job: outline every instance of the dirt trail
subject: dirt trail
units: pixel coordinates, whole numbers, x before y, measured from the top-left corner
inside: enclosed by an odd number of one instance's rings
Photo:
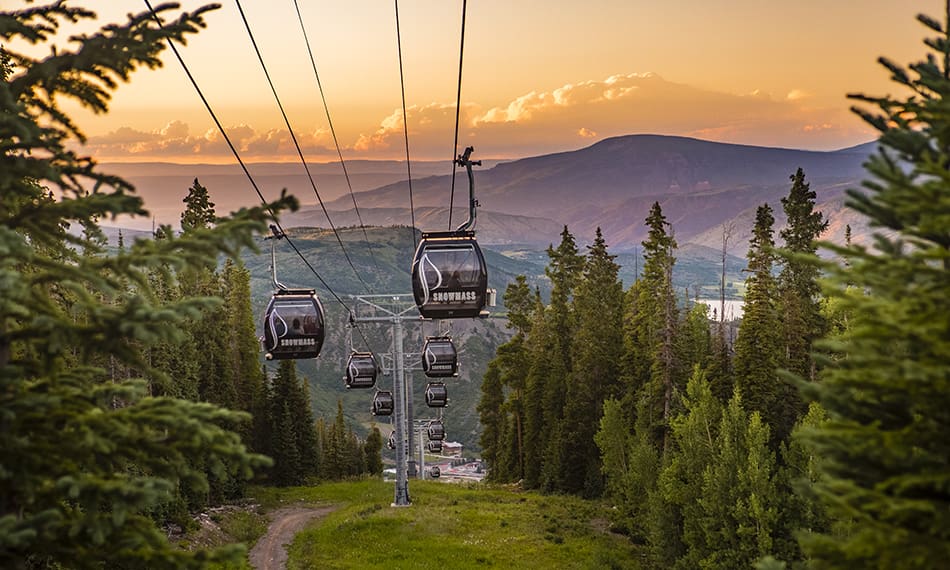
[[[310,507],[289,507],[278,510],[271,514],[272,521],[269,526],[267,532],[255,545],[249,553],[250,563],[255,570],[285,570],[287,562],[288,555],[286,546],[291,543],[295,535],[305,527],[312,520],[326,515],[337,508],[333,506],[316,508]]]

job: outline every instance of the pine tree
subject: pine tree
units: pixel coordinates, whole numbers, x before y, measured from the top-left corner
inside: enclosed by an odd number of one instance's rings
[[[94,236],[66,233],[66,227],[95,228],[99,219],[147,214],[126,180],[100,172],[92,159],[77,157],[66,145],[86,138],[59,105],[68,99],[96,112],[106,112],[110,92],[140,66],[157,67],[166,38],[179,40],[203,27],[206,7],[171,20],[160,30],[149,12],[131,16],[127,22],[74,38],[70,45],[30,51],[51,54],[39,59],[5,49],[0,72],[0,269],[0,414],[0,557],[1,567],[136,568],[200,568],[211,562],[239,564],[240,546],[192,553],[172,547],[148,513],[172,498],[178,485],[207,489],[207,479],[195,466],[203,463],[212,472],[249,476],[252,467],[264,465],[263,457],[248,455],[237,434],[224,428],[242,416],[209,405],[162,397],[147,397],[147,384],[160,378],[142,347],[177,341],[184,318],[215,304],[213,299],[184,298],[165,303],[150,289],[149,276],[153,268],[204,264],[219,254],[236,255],[241,247],[252,246],[251,233],[266,229],[266,210],[248,210],[201,235],[151,241],[139,240],[112,256],[80,255]],[[63,25],[95,18],[91,11],[56,3],[0,13],[0,40],[6,45],[48,45]],[[111,362],[145,377],[137,380],[111,379],[103,363]],[[277,212],[293,203],[285,200],[269,206]]]
[[[705,555],[700,567],[726,569],[751,567],[752,563],[772,553],[777,517],[774,456],[768,444],[770,438],[768,426],[762,422],[758,412],[746,413],[742,406],[740,395],[737,391],[723,411],[716,441],[714,454],[703,475],[702,497],[700,503],[703,513],[703,533],[706,542]]]
[[[496,467],[500,467],[499,456],[502,452],[502,435],[505,430],[506,419],[503,408],[505,400],[501,376],[500,363],[493,361],[489,363],[481,385],[482,394],[477,407],[481,428],[481,433],[479,441],[482,451],[482,458],[490,468],[488,477],[494,481],[505,481],[507,477],[500,468],[496,473]]]
[[[215,204],[210,201],[210,197],[207,189],[199,183],[198,179],[195,178],[192,186],[183,201],[186,205],[186,209],[182,214],[180,220],[181,227],[183,232],[187,232],[202,229],[206,229],[212,227],[216,219],[216,216],[214,208]]]
[[[764,204],[757,209],[756,220],[747,256],[748,260],[745,301],[742,320],[735,345],[734,369],[735,373],[735,384],[747,409],[761,412],[764,421],[781,435],[786,435],[787,431],[782,431],[781,421],[784,417],[780,396],[783,392],[777,372],[781,357],[781,325],[776,304],[776,282],[772,273],[774,262],[773,218],[770,206]]]
[[[687,394],[683,402],[683,412],[676,415],[671,422],[672,436],[675,442],[675,449],[659,477],[658,487],[668,509],[678,511],[682,521],[681,531],[673,536],[656,538],[658,533],[651,533],[653,543],[662,541],[675,543],[667,551],[682,554],[674,560],[665,559],[666,565],[684,569],[701,567],[701,561],[711,554],[704,532],[705,514],[701,504],[703,496],[703,475],[717,451],[716,442],[720,421],[721,407],[700,367],[696,367],[687,385]]]
[[[550,355],[556,342],[551,334],[550,325],[545,319],[546,310],[541,301],[540,293],[535,291],[530,333],[526,338],[525,343],[528,371],[525,393],[525,433],[524,440],[525,464],[523,485],[527,488],[538,488],[541,483],[541,474],[545,450],[548,444],[549,434],[545,420],[545,387],[551,371]]]
[[[507,465],[504,469],[511,480],[520,480],[524,478],[525,462],[524,427],[526,382],[528,373],[528,355],[525,345],[525,340],[530,331],[532,304],[531,293],[524,276],[520,276],[506,289],[504,297],[509,316],[509,326],[515,329],[515,335],[509,341],[498,348],[496,358],[499,362],[502,373],[501,379],[507,393],[507,400],[504,407],[507,417],[505,435],[502,441],[503,452],[500,456],[507,459]]]
[[[793,562],[804,560],[804,556],[798,544],[797,535],[803,531],[815,533],[834,533],[839,536],[843,535],[843,526],[829,517],[826,508],[817,500],[814,490],[821,482],[821,457],[814,452],[799,435],[820,428],[827,419],[827,414],[817,403],[811,402],[806,414],[798,423],[789,442],[781,448],[781,461],[777,474],[778,497],[783,501],[779,510],[774,552],[778,559]]]
[[[373,425],[364,443],[363,449],[366,460],[366,472],[374,476],[378,476],[382,474],[383,468],[381,453],[383,442],[382,436],[378,427]]]
[[[250,413],[253,419],[243,430],[244,441],[253,449],[260,452],[266,446],[267,398],[265,387],[265,375],[259,361],[259,345],[255,329],[255,320],[251,304],[250,273],[241,260],[228,259],[223,270],[222,281],[225,285],[228,339],[226,361],[229,366],[228,374],[231,383],[235,388],[237,409]]]
[[[338,400],[337,411],[334,421],[326,430],[326,438],[323,445],[324,451],[324,470],[321,477],[330,480],[338,480],[346,478],[351,465],[351,454],[348,448],[347,433],[348,433],[343,412],[342,400]]]
[[[947,488],[950,483],[950,364],[950,184],[947,177],[950,149],[950,7],[941,23],[923,15],[917,18],[935,35],[927,40],[927,59],[905,68],[883,58],[879,59],[906,95],[895,97],[852,96],[866,106],[854,110],[880,133],[879,150],[866,163],[869,177],[862,190],[849,190],[846,205],[864,215],[876,230],[873,247],[828,247],[847,262],[842,264],[826,263],[823,268],[830,274],[825,293],[841,302],[848,315],[847,331],[827,338],[819,347],[841,357],[829,360],[819,382],[803,386],[828,413],[828,421],[806,432],[808,444],[821,458],[816,491],[832,517],[851,520],[851,532],[843,537],[825,531],[812,536],[802,544],[814,568],[944,568],[950,555]],[[850,284],[863,294],[853,294]]]
[[[806,378],[814,379],[816,371],[810,355],[814,340],[822,335],[826,326],[821,314],[818,282],[819,272],[818,267],[809,261],[808,256],[813,256],[817,249],[817,240],[828,224],[820,212],[815,211],[816,194],[805,180],[804,172],[800,167],[791,178],[792,184],[788,196],[782,198],[782,205],[787,217],[787,225],[779,232],[784,241],[782,268],[777,281],[777,287],[783,334],[784,353],[781,364],[782,368]],[[783,439],[790,433],[791,428],[805,411],[805,406],[795,388],[789,383],[783,383],[779,388],[781,392],[780,399],[784,402],[782,419],[776,428]]]
[[[606,243],[598,227],[593,245],[589,246],[582,278],[575,291],[575,311],[577,327],[572,348],[574,371],[572,379],[567,388],[567,398],[565,403],[562,465],[563,481],[561,491],[598,496],[603,488],[599,456],[594,441],[605,398],[619,395],[620,357],[622,350],[622,315],[623,289],[618,277],[619,267],[607,250]]]
[[[576,285],[582,274],[585,259],[579,253],[573,236],[565,225],[561,234],[561,241],[557,248],[549,247],[547,253],[550,260],[545,272],[552,284],[551,301],[546,322],[550,324],[548,330],[553,343],[549,354],[545,356],[549,363],[549,373],[544,382],[543,393],[544,422],[548,436],[544,446],[540,478],[541,487],[547,490],[563,488],[563,454],[565,430],[561,425],[564,415],[566,390],[573,373],[571,348],[575,326],[572,299]]]
[[[648,239],[642,242],[644,249],[644,273],[636,285],[637,296],[633,305],[628,306],[630,325],[626,329],[631,336],[623,345],[630,351],[627,356],[629,384],[627,390],[638,409],[637,428],[650,431],[649,436],[662,450],[666,449],[669,419],[673,413],[675,389],[682,388],[682,364],[676,357],[678,311],[672,285],[672,273],[675,260],[673,253],[677,246],[674,237],[667,231],[668,223],[659,204],[654,203],[645,221],[649,229]]]
[[[271,419],[269,454],[275,459],[271,477],[277,485],[297,485],[303,483],[307,477],[315,475],[317,467],[317,438],[306,385],[297,378],[295,360],[281,360],[270,392],[269,415]]]

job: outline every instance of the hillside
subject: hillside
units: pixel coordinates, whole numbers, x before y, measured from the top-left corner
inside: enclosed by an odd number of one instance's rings
[[[316,228],[294,227],[287,230],[297,248],[348,306],[353,304],[348,295],[372,293],[410,294],[411,288],[408,271],[414,246],[409,227],[367,227],[368,245],[360,228],[341,228],[340,236],[352,261],[372,291],[366,290],[349,267],[332,232]],[[368,428],[373,418],[369,413],[372,391],[346,391],[342,382],[343,368],[352,342],[360,351],[366,348],[359,333],[347,331],[347,311],[318,281],[287,245],[282,243],[278,250],[278,279],[289,287],[315,287],[327,313],[327,336],[322,355],[315,361],[299,361],[299,371],[310,380],[311,396],[317,416],[332,417],[336,412],[336,399],[343,398],[345,414],[351,422]],[[449,381],[450,406],[445,411],[447,432],[450,439],[460,441],[469,449],[477,448],[479,430],[476,406],[479,399],[482,376],[497,347],[509,338],[502,305],[491,311],[500,318],[450,321],[450,330],[460,350],[461,368],[460,377]],[[551,288],[543,272],[548,256],[538,248],[517,246],[485,246],[483,250],[489,266],[489,286],[497,290],[500,305],[506,287],[520,274],[526,275],[532,288],[537,287],[546,298]],[[702,288],[705,296],[716,296],[719,276],[719,251],[689,244],[679,251],[674,280],[678,291],[688,288],[692,297]],[[245,253],[245,261],[251,273],[253,311],[261,315],[273,290],[270,272],[269,242],[257,253]],[[389,325],[362,325],[361,329],[374,353],[390,351]],[[436,334],[436,324],[419,322],[405,326],[406,351],[419,352],[426,334]],[[632,283],[640,264],[632,253],[618,255],[617,262],[622,265],[621,278],[627,287]],[[417,417],[428,417],[430,410],[423,405],[426,379],[419,371],[413,375]],[[731,256],[727,261],[728,280],[740,282],[743,260]],[[383,376],[379,386],[391,386],[392,379]],[[579,241],[578,246],[583,249],[586,243]]]
[[[408,271],[413,247],[409,227],[367,228],[369,247],[359,228],[341,229],[340,235],[354,264],[371,290],[364,289],[344,257],[331,231],[311,228],[293,228],[287,230],[297,247],[344,303],[351,307],[353,302],[349,295],[374,293],[411,294],[411,288]],[[365,324],[360,327],[369,344],[365,345],[359,332],[348,332],[346,309],[325,289],[286,244],[280,244],[278,256],[278,279],[289,287],[315,287],[327,313],[327,335],[322,355],[315,361],[298,361],[298,369],[310,382],[311,399],[317,416],[332,418],[336,411],[336,401],[342,397],[347,420],[367,428],[373,419],[369,412],[373,390],[346,391],[342,379],[344,366],[352,342],[358,350],[370,349],[379,354],[390,351],[390,326]],[[450,439],[460,441],[470,449],[477,444],[478,426],[475,406],[480,396],[481,377],[497,346],[508,339],[504,319],[454,321],[450,331],[459,347],[462,366],[459,378],[448,380],[450,406],[445,411],[446,429]],[[489,285],[503,292],[508,283],[518,274],[530,275],[532,283],[546,289],[539,276],[543,274],[543,267],[531,261],[514,259],[489,250],[485,252],[489,267]],[[245,261],[252,275],[252,298],[255,314],[262,314],[273,289],[270,274],[269,244],[266,250],[245,256]],[[436,334],[436,325],[419,321],[405,325],[405,347],[407,352],[420,352],[426,334]],[[417,417],[428,417],[431,411],[424,406],[425,377],[418,371],[413,377]],[[377,386],[391,389],[392,378],[381,377]],[[383,426],[383,432],[388,436],[388,427]]]

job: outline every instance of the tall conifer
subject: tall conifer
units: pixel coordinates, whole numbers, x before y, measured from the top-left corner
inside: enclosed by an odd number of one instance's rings
[[[816,194],[805,180],[805,172],[800,168],[791,177],[792,185],[787,196],[782,198],[782,205],[787,218],[787,225],[779,232],[784,241],[782,253],[782,268],[777,281],[777,287],[783,334],[784,353],[781,364],[782,368],[809,379],[814,379],[816,371],[811,355],[813,341],[824,333],[826,326],[820,307],[819,272],[818,267],[809,261],[808,256],[813,256],[817,249],[817,240],[829,224],[815,208]],[[780,385],[780,398],[784,401],[783,418],[776,428],[783,439],[788,435],[793,425],[805,411],[805,406],[795,388],[788,383]]]
[[[735,373],[735,384],[747,409],[760,412],[765,422],[776,429],[784,415],[779,408],[785,404],[779,399],[782,392],[777,372],[782,354],[781,326],[776,301],[777,284],[772,273],[775,259],[773,231],[774,219],[770,205],[764,204],[758,208],[749,250],[747,255],[748,259],[745,300],[742,320],[735,345],[734,369]]]
[[[941,23],[923,15],[917,17],[934,35],[926,40],[928,58],[905,68],[883,58],[879,59],[903,93],[900,97],[852,96],[865,105],[855,111],[880,133],[879,149],[867,162],[868,177],[862,190],[849,190],[846,205],[866,216],[876,231],[872,247],[830,248],[847,262],[825,265],[830,275],[826,293],[841,302],[848,315],[847,331],[829,337],[820,346],[841,357],[828,362],[819,382],[804,386],[828,413],[829,420],[809,432],[807,441],[822,457],[817,491],[833,517],[851,518],[852,532],[844,537],[819,532],[803,544],[815,568],[940,568],[950,559],[950,531],[947,490],[950,486],[950,277],[950,182],[947,175],[950,151],[950,11],[948,6]],[[864,294],[853,294],[850,284]]]
[[[561,241],[557,248],[549,247],[547,253],[550,261],[545,271],[552,284],[551,302],[546,322],[550,323],[549,330],[552,350],[548,356],[550,367],[543,390],[544,423],[548,430],[541,470],[541,486],[547,490],[561,489],[563,476],[563,451],[565,431],[561,425],[564,417],[566,390],[574,369],[571,350],[575,325],[573,306],[574,291],[584,267],[584,257],[578,251],[574,237],[565,225],[561,234]]]
[[[623,289],[618,277],[619,267],[609,253],[601,231],[597,228],[594,243],[589,246],[582,277],[575,291],[575,319],[577,324],[572,348],[574,372],[567,388],[563,430],[563,491],[598,496],[603,489],[599,455],[594,440],[605,397],[619,395],[620,358],[622,351],[622,313]]]
[[[666,448],[668,425],[673,409],[673,401],[682,366],[676,357],[678,311],[672,284],[672,273],[675,260],[673,254],[677,245],[659,203],[654,203],[645,221],[649,231],[647,240],[642,242],[644,249],[644,271],[636,286],[637,295],[634,306],[628,306],[629,318],[633,323],[626,329],[632,336],[624,345],[630,352],[626,357],[632,382],[627,388],[634,392],[638,410],[637,427],[649,432],[648,436],[662,451]]]

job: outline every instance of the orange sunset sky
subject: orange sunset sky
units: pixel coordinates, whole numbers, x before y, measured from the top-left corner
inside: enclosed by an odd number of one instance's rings
[[[481,158],[510,158],[581,148],[608,136],[637,133],[676,134],[718,141],[830,151],[871,140],[875,134],[850,112],[846,93],[894,94],[896,87],[876,60],[881,54],[902,65],[924,59],[927,30],[914,19],[920,11],[941,20],[942,0],[469,0],[467,10],[459,147],[474,145]],[[345,159],[404,157],[394,2],[375,0],[297,0]],[[108,115],[74,114],[90,141],[81,151],[104,161],[232,162],[232,158],[177,61],[166,51],[164,69],[139,71],[116,94]],[[298,159],[234,2],[223,0],[222,8],[207,15],[208,27],[182,48],[183,57],[246,161],[290,161]],[[412,159],[447,159],[452,157],[462,0],[402,0],[399,6]],[[316,162],[337,159],[293,0],[245,0],[241,3],[306,158]],[[93,0],[83,3],[98,12],[101,21],[110,23],[146,8],[142,1]],[[203,4],[185,1],[185,8]]]

